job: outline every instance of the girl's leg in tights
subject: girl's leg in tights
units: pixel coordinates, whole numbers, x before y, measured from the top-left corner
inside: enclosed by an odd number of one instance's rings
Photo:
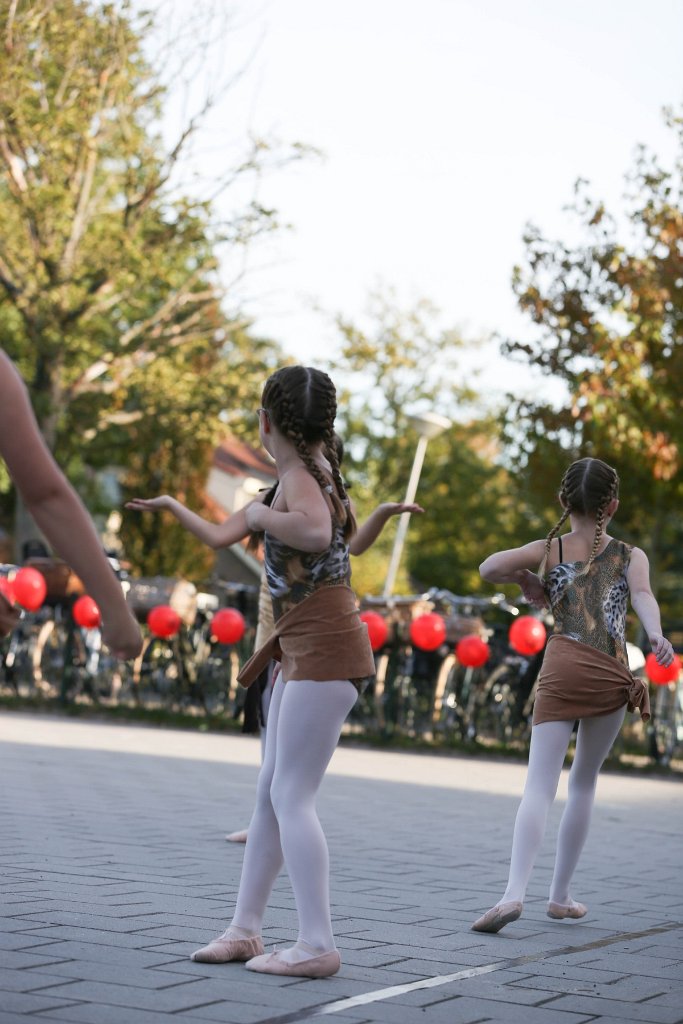
[[[299,918],[299,940],[291,950],[282,951],[280,957],[286,960],[300,960],[334,949],[329,902],[329,864],[327,846],[316,812],[315,801],[326,768],[337,744],[342,725],[357,698],[357,690],[348,680],[319,682],[315,681],[291,680],[284,684],[278,677],[269,708],[265,759],[259,780],[256,810],[252,819],[233,925],[242,934],[260,934],[261,923],[271,889],[284,858],[294,892]]]
[[[566,906],[571,903],[569,887],[588,833],[596,786],[599,771],[619,732],[625,715],[625,707],[611,714],[582,720],[579,726],[575,757],[569,776],[568,799],[559,828],[555,868],[549,896],[551,901]]]
[[[500,902],[517,901],[523,902],[532,868],[543,838],[548,812],[553,802],[574,723],[574,721],[543,723],[532,728],[528,770],[524,793],[515,821],[509,877],[506,891]]]
[[[523,901],[533,865],[542,841],[548,812],[555,796],[564,759],[574,722],[550,722],[533,727],[527,780],[523,797],[516,819],[508,884],[501,902]],[[619,731],[625,712],[624,707],[610,715],[582,720],[579,726],[575,759],[570,774],[568,800],[559,829],[556,864],[550,899],[565,906],[569,904],[568,886],[587,836],[598,772]]]
[[[228,931],[232,936],[242,938],[261,934],[262,921],[273,884],[283,865],[279,829],[270,798],[270,789],[275,767],[277,727],[284,686],[279,676],[270,695],[261,770],[258,778],[255,808],[249,825],[241,878],[233,920]]]

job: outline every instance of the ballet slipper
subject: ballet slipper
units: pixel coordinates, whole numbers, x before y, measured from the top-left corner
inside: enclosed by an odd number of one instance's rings
[[[190,959],[197,962],[210,963],[225,963],[233,961],[245,962],[264,953],[264,947],[261,939],[258,935],[247,938],[240,938],[230,937],[227,931],[220,936],[213,940],[206,946],[199,949],[192,953]]]
[[[236,831],[226,835],[226,840],[233,843],[246,843],[248,836],[248,829],[243,829],[245,830]]]
[[[570,919],[580,919],[586,915],[588,908],[583,904],[572,900],[568,905],[559,904],[552,901],[548,902],[547,916],[555,920]]]
[[[290,963],[282,958],[279,952],[257,956],[245,963],[248,970],[260,973],[287,976],[309,978],[323,978],[331,976],[337,973],[341,966],[341,959],[339,953],[336,949],[320,955],[307,958],[303,960]]]
[[[470,930],[489,933],[496,933],[502,929],[505,925],[521,917],[523,905],[521,901],[511,901],[493,907],[473,923]]]

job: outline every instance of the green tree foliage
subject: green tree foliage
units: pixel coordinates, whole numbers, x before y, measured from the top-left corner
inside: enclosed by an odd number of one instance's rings
[[[618,516],[623,535],[649,549],[656,583],[683,579],[680,549],[681,454],[683,450],[683,423],[680,382],[683,378],[683,120],[669,111],[667,122],[681,144],[673,167],[665,170],[657,159],[641,148],[628,182],[628,203],[620,222],[630,229],[625,233],[601,203],[589,197],[585,182],[578,182],[573,210],[585,240],[575,246],[545,239],[535,227],[527,230],[525,265],[515,270],[514,285],[520,305],[539,329],[532,341],[507,341],[504,351],[531,361],[546,375],[562,382],[568,399],[560,406],[539,398],[512,401],[508,411],[507,434],[528,482],[541,501],[548,501],[556,489],[563,465],[575,457],[592,454],[613,463],[622,475],[622,505]]]
[[[498,464],[497,424],[490,418],[471,418],[476,392],[465,380],[460,363],[465,343],[457,331],[441,329],[437,310],[425,300],[405,312],[392,293],[372,295],[366,324],[362,328],[341,318],[337,322],[342,341],[340,355],[332,371],[340,386],[340,430],[348,447],[343,471],[353,483],[351,493],[361,521],[380,501],[403,499],[419,437],[406,416],[429,409],[454,420],[452,428],[429,443],[416,500],[425,506],[425,515],[412,517],[396,591],[405,592],[435,585],[469,593],[482,588],[477,569],[483,557],[510,536],[520,517],[516,501],[509,496],[510,482],[507,471]],[[396,529],[395,519],[372,549],[353,562],[354,584],[359,593],[381,593]]]
[[[191,125],[170,152],[165,151],[157,126],[165,92],[155,71],[146,61],[143,46],[151,24],[148,15],[135,15],[126,1],[96,4],[78,0],[21,0],[4,8],[0,70],[0,325],[4,344],[26,378],[44,435],[72,479],[85,491],[96,468],[125,464],[128,488],[144,494],[161,490],[197,495],[212,444],[221,428],[219,413],[253,408],[264,373],[273,361],[273,347],[251,338],[244,324],[232,322],[223,311],[216,248],[223,241],[235,247],[274,225],[273,213],[252,205],[219,231],[213,230],[211,205],[172,188],[172,179]],[[160,524],[153,546],[140,520],[125,530],[138,567],[168,571],[180,547]],[[236,179],[257,167],[259,143],[253,156],[235,172]],[[194,545],[185,535],[185,565],[191,564]]]

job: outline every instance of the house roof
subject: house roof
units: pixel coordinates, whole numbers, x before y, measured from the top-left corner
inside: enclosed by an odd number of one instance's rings
[[[276,481],[276,473],[274,464],[268,456],[245,442],[232,437],[224,439],[214,451],[213,460],[214,467],[229,475],[245,477],[254,476],[269,483]]]

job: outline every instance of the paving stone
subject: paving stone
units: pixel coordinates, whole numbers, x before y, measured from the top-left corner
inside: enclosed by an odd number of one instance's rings
[[[676,1006],[669,1007],[655,1004],[653,1000],[628,1002],[609,997],[586,997],[578,995],[559,997],[552,1004],[554,1010],[569,1010],[573,1012],[591,1014],[601,1019],[602,1015],[616,1017],[625,1023],[633,1021],[656,1024],[678,1024],[683,1016],[680,1000]]]
[[[75,980],[51,989],[43,989],[41,995],[46,998],[53,994],[59,995],[72,1001],[85,1001],[172,1013],[178,1010],[191,1008],[212,1001],[206,994],[206,988],[201,982],[185,979],[182,984],[177,984],[165,989],[148,989],[134,988],[126,985],[92,981]]]
[[[0,1024],[30,1017],[76,1024],[159,1024],[170,1021],[263,1024],[340,1000],[343,1010],[330,1016],[331,1024],[474,1024],[487,1020],[510,1024],[630,1024],[671,1024],[680,1017],[681,911],[679,837],[673,826],[681,788],[655,779],[603,775],[590,836],[576,876],[576,894],[590,904],[590,916],[582,922],[550,922],[544,913],[553,865],[553,839],[562,809],[564,778],[532,880],[522,919],[493,937],[470,932],[471,922],[503,892],[512,826],[524,779],[524,766],[470,759],[421,757],[343,748],[336,754],[318,802],[330,845],[333,920],[344,963],[337,977],[313,981],[257,975],[238,965],[200,965],[189,961],[189,952],[220,931],[231,916],[244,852],[225,843],[224,832],[249,820],[260,750],[255,740],[0,714],[0,817],[0,891],[5,893],[0,927]],[[268,948],[296,941],[297,925],[292,889],[284,874],[276,881],[263,930]],[[392,987],[481,968],[487,972],[392,996]],[[380,1000],[348,1008],[345,999],[380,990]],[[636,887],[623,884],[643,862],[649,869]]]

